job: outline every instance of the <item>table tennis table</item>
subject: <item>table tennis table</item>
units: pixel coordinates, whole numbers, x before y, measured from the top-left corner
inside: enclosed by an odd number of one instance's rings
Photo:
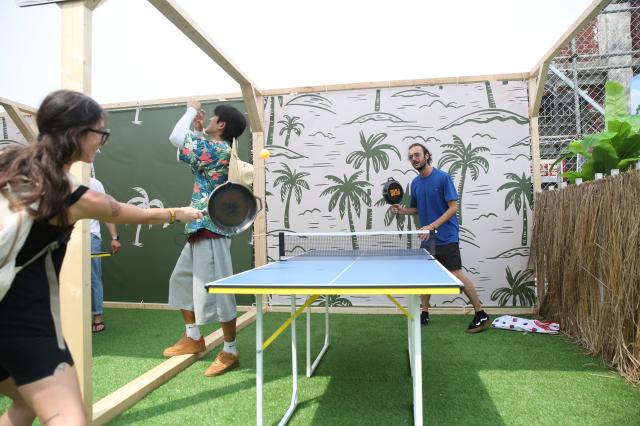
[[[404,248],[384,253],[363,253],[358,251],[341,253],[306,253],[272,263],[206,284],[209,293],[232,294],[256,294],[256,424],[262,426],[263,414],[263,352],[287,326],[291,325],[292,393],[290,405],[278,424],[286,424],[297,406],[298,388],[297,344],[296,339],[295,320],[303,311],[307,311],[307,331],[306,376],[310,378],[329,346],[329,316],[328,295],[386,295],[407,317],[409,358],[413,385],[413,416],[415,425],[423,425],[422,394],[422,365],[420,307],[419,294],[461,294],[463,284],[431,256],[427,250]],[[263,295],[290,295],[291,316],[267,341],[263,341],[263,314],[262,307]],[[321,295],[325,296],[325,328],[324,345],[312,364],[311,359],[310,329],[311,325],[310,307]],[[391,295],[403,295],[407,297],[407,310]],[[307,296],[306,301],[298,308],[296,295]],[[375,232],[348,233],[357,237]],[[298,235],[329,235],[329,233],[297,234]],[[281,248],[280,255],[285,251]]]

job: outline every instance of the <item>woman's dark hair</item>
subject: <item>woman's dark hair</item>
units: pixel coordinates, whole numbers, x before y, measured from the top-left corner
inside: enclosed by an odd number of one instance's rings
[[[419,143],[414,143],[408,147],[409,150],[414,147],[421,147],[425,156],[426,156],[428,153],[429,157],[426,164],[431,165],[432,161],[432,156],[430,152],[423,144]]]
[[[44,99],[37,112],[36,121],[39,133],[36,141],[28,147],[6,148],[0,155],[0,188],[28,180],[30,189],[17,195],[13,202],[26,207],[38,201],[37,209],[30,209],[35,220],[49,220],[56,216],[62,225],[68,225],[65,201],[71,192],[71,186],[63,167],[75,160],[81,155],[81,139],[86,130],[106,116],[102,107],[90,97],[78,92],[66,90],[60,90],[50,94]]]
[[[235,108],[229,105],[220,105],[215,108],[214,113],[218,118],[218,122],[223,122],[226,124],[223,132],[222,138],[231,144],[234,138],[238,138],[244,131],[246,127],[246,120],[243,114]]]

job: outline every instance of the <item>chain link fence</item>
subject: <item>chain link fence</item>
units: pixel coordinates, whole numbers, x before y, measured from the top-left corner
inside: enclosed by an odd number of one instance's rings
[[[640,0],[624,1],[612,0],[581,32],[562,48],[550,64],[539,113],[541,172],[542,189],[557,184],[558,178],[555,170],[550,170],[550,164],[567,152],[567,146],[571,141],[582,138],[585,134],[599,132],[604,130],[605,83],[610,80],[619,81],[625,88],[628,96],[632,82],[636,84],[640,83],[640,77],[633,78],[640,72]],[[579,170],[580,165],[578,159],[573,158],[564,162],[562,166],[565,172]],[[631,96],[631,112],[636,113],[637,101]]]

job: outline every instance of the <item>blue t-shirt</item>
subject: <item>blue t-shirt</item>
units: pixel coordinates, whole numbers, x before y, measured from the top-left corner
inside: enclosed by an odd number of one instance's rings
[[[419,175],[411,182],[410,207],[417,208],[421,227],[429,225],[439,218],[449,207],[448,202],[453,201],[458,199],[457,193],[452,180],[448,174],[438,169],[433,168],[429,176],[423,177]],[[437,245],[455,243],[459,243],[459,227],[457,221],[457,216],[454,214],[448,221],[438,227],[436,235],[436,241]]]

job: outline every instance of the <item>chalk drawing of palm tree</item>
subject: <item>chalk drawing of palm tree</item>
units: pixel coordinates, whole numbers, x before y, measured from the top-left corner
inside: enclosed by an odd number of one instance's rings
[[[359,171],[349,177],[344,174],[344,179],[331,175],[326,175],[325,178],[337,184],[325,189],[320,196],[332,195],[330,199],[328,209],[330,213],[338,205],[340,217],[342,220],[347,212],[350,232],[355,232],[355,230],[352,213],[352,206],[356,215],[360,217],[362,202],[367,206],[371,206],[371,200],[365,189],[366,188],[372,186],[369,182],[357,180],[363,171]],[[355,235],[351,237],[352,241],[352,246],[354,250],[359,249],[357,238]]]
[[[326,296],[320,296],[313,305],[325,306],[325,298],[328,303],[329,307],[353,307],[352,303],[349,299],[341,297],[338,295],[330,295]]]
[[[460,179],[458,185],[458,202],[457,217],[459,225],[462,225],[462,204],[464,187],[467,171],[471,171],[471,176],[474,181],[478,179],[481,167],[486,174],[489,169],[489,163],[485,158],[479,155],[479,153],[489,151],[489,149],[483,146],[472,148],[471,143],[466,146],[462,140],[457,136],[453,134],[454,144],[444,144],[441,146],[448,149],[443,150],[443,155],[440,159],[437,167],[440,168],[450,163],[449,173],[452,178],[460,171]]]
[[[310,175],[308,172],[298,172],[295,170],[291,170],[287,164],[281,163],[283,169],[275,170],[274,173],[281,175],[277,177],[274,182],[274,188],[281,184],[281,189],[280,193],[281,199],[284,203],[286,197],[284,217],[284,227],[288,229],[290,227],[289,216],[290,203],[292,194],[295,194],[295,198],[298,204],[301,204],[302,193],[302,189],[310,190],[308,183],[303,178]]]
[[[523,226],[521,242],[521,246],[526,246],[528,239],[528,220],[527,209],[531,207],[533,202],[531,177],[526,177],[523,171],[522,176],[519,176],[514,173],[506,173],[505,176],[512,181],[499,186],[498,191],[505,189],[509,189],[509,191],[506,195],[505,200],[505,210],[507,210],[510,205],[513,204],[518,214],[522,208]]]
[[[278,121],[278,124],[282,124],[284,126],[280,130],[279,135],[286,133],[285,146],[288,146],[290,138],[292,132],[299,136],[301,135],[301,128],[305,128],[304,127],[303,123],[297,121],[301,118],[297,116],[292,117],[288,115],[284,115],[284,120]]]
[[[494,96],[492,90],[491,85],[489,81],[485,81],[485,88],[487,95],[487,97],[489,108],[496,108],[496,105]]]
[[[127,204],[131,204],[141,208],[164,208],[163,202],[157,199],[150,200],[147,191],[140,187],[133,187],[133,189],[142,196],[134,197],[127,201]],[[139,238],[140,236],[141,224],[137,225],[135,240],[132,244],[139,247],[143,247],[143,243],[141,243]],[[162,226],[165,228],[170,224],[166,223]],[[151,229],[153,225],[149,225],[149,229]]]
[[[492,301],[498,301],[500,307],[504,307],[511,298],[513,308],[517,306],[518,301],[520,307],[533,306],[536,299],[534,288],[535,288],[535,282],[533,279],[533,270],[529,269],[517,272],[514,276],[508,266],[506,270],[507,287],[499,288],[493,291],[490,297]]]
[[[6,140],[9,138],[8,135],[8,131],[6,122],[5,117],[0,117],[0,118],[2,121],[2,127],[3,135],[3,139]]]
[[[379,133],[365,136],[363,130],[360,133],[360,142],[362,150],[351,152],[346,158],[347,165],[353,163],[354,169],[360,169],[364,161],[365,164],[365,177],[366,181],[370,181],[370,170],[373,166],[373,170],[378,173],[380,169],[388,170],[389,162],[389,157],[385,151],[394,151],[400,161],[401,155],[398,149],[393,144],[384,144],[380,143],[387,137],[387,133]],[[372,209],[367,207],[366,228],[368,231],[372,226]],[[371,198],[371,188],[367,188],[367,195]]]

